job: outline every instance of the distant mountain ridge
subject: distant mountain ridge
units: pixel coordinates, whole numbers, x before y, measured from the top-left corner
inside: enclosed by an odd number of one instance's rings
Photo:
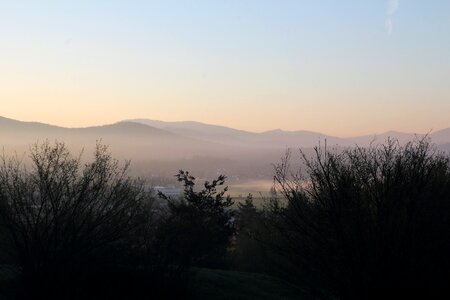
[[[181,157],[195,153],[215,153],[215,149],[221,148],[205,141],[178,135],[174,133],[157,128],[135,122],[120,122],[106,125],[78,128],[67,128],[35,122],[24,122],[6,118],[0,116],[0,146],[12,150],[27,151],[29,146],[37,141],[42,141],[47,139],[51,141],[55,140],[62,141],[76,149],[86,148],[90,149],[99,141],[110,146],[111,150],[120,157],[139,157],[150,156],[154,152],[158,152],[158,159],[162,158]]]
[[[166,122],[147,119],[130,119],[123,122],[137,122],[155,127],[178,134],[231,145],[244,144],[260,147],[313,147],[326,141],[328,145],[351,146],[359,145],[366,146],[374,142],[383,142],[389,138],[397,139],[402,143],[418,138],[424,137],[427,134],[420,134],[406,133],[392,130],[379,134],[375,134],[344,138],[329,135],[317,132],[303,130],[293,131],[287,131],[280,129],[271,130],[258,133],[241,130],[218,125],[214,125],[191,121]],[[428,134],[432,141],[437,144],[445,144],[450,143],[450,127]]]
[[[288,148],[301,148],[307,153],[311,153],[311,148],[320,144],[339,147],[366,146],[373,142],[383,142],[389,137],[398,139],[401,143],[416,138],[414,134],[390,131],[379,135],[370,135],[347,138],[337,137],[310,131],[286,131],[278,129],[258,133],[192,121],[180,122],[169,122],[141,119],[127,120],[107,125],[78,128],[68,128],[36,122],[26,122],[0,117],[0,148],[7,154],[17,153],[21,155],[29,151],[30,145],[47,139],[52,142],[56,140],[64,142],[75,154],[83,149],[89,155],[98,141],[109,146],[112,155],[118,159],[132,159],[135,174],[149,178],[159,177],[172,178],[178,169],[186,169],[206,179],[225,173],[236,183],[245,178],[255,180],[271,180],[273,176],[273,163],[278,162]],[[439,149],[450,152],[450,127],[430,134],[430,138],[438,145]]]
[[[286,131],[279,129],[272,130],[259,133],[236,129],[218,125],[212,125],[198,122],[190,121],[169,122],[144,119],[131,119],[124,122],[136,122],[160,128],[178,134],[216,142],[229,145],[248,147],[278,148],[281,147],[312,147],[318,144],[319,141],[327,139],[328,142],[337,144],[344,141],[343,139],[326,135],[321,133],[301,130],[297,131]]]
[[[285,147],[301,147],[306,148],[316,146],[320,142],[326,142],[331,145],[350,146],[358,145],[365,146],[374,141],[384,142],[389,137],[405,142],[418,137],[422,137],[426,134],[415,134],[393,131],[377,134],[343,138],[306,130],[288,131],[277,129],[257,133],[218,125],[214,125],[193,121],[186,121],[170,122],[147,119],[132,119],[120,121],[113,124],[76,128],[69,128],[37,122],[24,122],[0,116],[0,135],[14,135],[19,136],[24,134],[29,135],[44,133],[52,137],[77,135],[96,136],[100,139],[104,136],[120,136],[130,138],[169,139],[195,143],[204,142],[229,146],[274,148]],[[432,141],[437,144],[450,144],[450,127],[428,134]]]

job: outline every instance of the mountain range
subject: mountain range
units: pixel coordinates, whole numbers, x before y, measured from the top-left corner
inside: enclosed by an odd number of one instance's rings
[[[207,124],[191,121],[169,122],[146,119],[131,119],[122,122],[133,122],[147,125],[181,135],[199,139],[206,140],[229,145],[252,146],[268,148],[277,147],[275,148],[284,147],[307,148],[317,146],[320,141],[325,142],[325,139],[329,145],[350,146],[366,146],[373,142],[383,142],[390,138],[396,139],[402,143],[425,136],[427,133],[407,133],[395,131],[389,131],[379,134],[373,134],[369,135],[345,138],[332,136],[322,133],[302,130],[294,131],[288,131],[277,129],[258,133],[235,129],[223,126]],[[432,132],[428,134],[432,141],[438,145],[450,143],[450,127],[436,132]]]
[[[288,148],[298,148],[307,149],[316,146],[320,143],[338,147],[361,146],[366,146],[372,143],[384,142],[388,137],[396,139],[402,143],[426,135],[391,131],[376,135],[369,135],[347,138],[338,137],[310,131],[286,131],[279,129],[257,133],[221,126],[191,121],[175,122],[168,122],[145,119],[134,119],[121,121],[113,124],[80,128],[69,128],[34,122],[26,122],[0,117],[0,145],[6,153],[15,151],[19,153],[26,152],[33,143],[47,139],[63,141],[72,149],[78,151],[83,148],[88,152],[100,139],[102,143],[109,145],[112,154],[119,159],[130,159],[136,162],[151,162],[160,172],[164,172],[168,165],[175,169],[186,167],[195,168],[204,173],[212,164],[215,172],[231,170],[237,173],[254,172],[265,173],[268,169],[272,170],[271,163],[277,162]],[[429,138],[440,149],[450,152],[450,128],[429,133]]]

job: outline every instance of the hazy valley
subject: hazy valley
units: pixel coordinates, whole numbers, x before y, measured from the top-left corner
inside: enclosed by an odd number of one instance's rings
[[[273,164],[278,163],[289,148],[295,157],[301,148],[307,155],[312,152],[312,148],[319,145],[337,149],[358,146],[364,147],[374,143],[383,143],[390,137],[402,143],[423,137],[424,133],[415,134],[392,131],[376,134],[347,138],[343,138],[310,131],[285,131],[278,129],[259,133],[191,121],[177,122],[168,122],[145,119],[126,120],[112,124],[81,128],[68,128],[35,122],[26,122],[0,117],[0,144],[6,154],[16,153],[22,157],[33,143],[46,140],[63,142],[76,152],[84,151],[87,159],[98,141],[108,146],[113,156],[121,160],[131,160],[131,174],[146,179],[151,185],[174,185],[173,175],[180,169],[189,170],[200,179],[211,178],[220,174],[228,175],[228,185],[237,187],[230,191],[235,195],[260,192],[267,192],[273,177]],[[429,133],[428,136],[439,150],[450,151],[450,128]]]

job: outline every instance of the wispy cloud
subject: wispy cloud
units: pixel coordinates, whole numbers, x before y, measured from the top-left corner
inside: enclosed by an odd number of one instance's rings
[[[393,31],[393,17],[398,9],[399,8],[400,0],[389,0],[388,3],[388,8],[386,13],[385,28],[389,36]]]

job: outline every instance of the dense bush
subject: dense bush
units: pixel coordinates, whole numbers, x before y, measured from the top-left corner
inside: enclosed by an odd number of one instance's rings
[[[264,212],[253,203],[253,197],[250,193],[243,202],[237,204],[236,217],[236,229],[230,253],[230,260],[233,268],[241,271],[266,273],[271,271],[273,266],[270,256],[271,252],[266,241],[270,239],[270,230],[265,221]]]
[[[277,186],[288,203],[284,206],[279,203],[269,209],[273,225],[281,239],[274,249],[288,257],[293,267],[288,269],[286,275],[297,280],[322,296],[336,296],[343,299],[365,299],[371,296],[385,298],[398,292],[401,297],[424,295],[438,295],[446,289],[450,279],[450,170],[449,157],[435,151],[426,140],[411,142],[403,146],[391,140],[385,144],[363,148],[359,147],[338,152],[329,151],[317,148],[313,158],[302,156],[307,176],[292,172],[289,167],[290,154],[275,169]]]
[[[230,196],[225,196],[227,186],[219,191],[217,189],[225,183],[225,176],[221,175],[211,182],[205,181],[201,190],[195,190],[195,178],[187,172],[181,170],[176,176],[178,181],[184,185],[184,192],[182,197],[178,199],[171,199],[160,192],[160,197],[168,201],[168,213],[160,225],[158,238],[162,248],[161,253],[175,266],[179,267],[198,266],[215,267],[224,266],[230,241],[234,231],[233,212],[231,208],[233,202]]]
[[[117,161],[112,159],[105,146],[98,145],[92,162],[83,165],[79,158],[72,156],[63,144],[57,143],[53,146],[48,143],[36,145],[31,149],[31,168],[25,168],[17,158],[3,158],[0,168],[0,186],[1,220],[2,230],[5,234],[2,241],[10,258],[10,262],[20,268],[25,286],[22,291],[32,294],[34,299],[40,296],[49,297],[55,295],[64,298],[76,295],[84,290],[103,290],[114,291],[116,286],[107,281],[117,281],[121,270],[127,271],[132,267],[129,254],[144,246],[142,238],[138,238],[150,216],[147,207],[151,200],[140,182],[126,176],[127,164],[121,168]]]
[[[281,276],[309,291],[308,295],[334,299],[352,299],[383,298],[394,295],[401,298],[442,296],[450,278],[450,157],[438,152],[424,139],[403,145],[391,140],[383,145],[335,151],[316,148],[314,157],[300,156],[305,170],[292,173],[290,153],[275,168],[275,189],[262,208],[254,206],[251,195],[235,208],[231,197],[226,195],[225,175],[197,187],[195,177],[182,170],[175,177],[184,186],[183,195],[174,199],[159,193],[163,200],[156,204],[141,182],[127,176],[128,163],[122,167],[111,156],[105,146],[98,145],[91,163],[83,164],[79,157],[73,157],[63,144],[42,144],[31,149],[31,167],[26,168],[19,159],[3,157],[0,166],[0,220],[1,262],[21,275],[16,288],[22,298],[73,298],[121,299],[126,298],[153,299],[186,297],[192,267],[229,268]]]
[[[1,262],[19,271],[20,276],[15,296],[26,298],[54,298],[75,299],[79,298],[118,299],[138,297],[144,299],[178,298],[186,296],[189,271],[189,266],[224,266],[230,241],[234,231],[232,199],[225,195],[227,188],[216,190],[225,183],[225,176],[220,176],[211,182],[205,182],[202,190],[195,190],[194,177],[181,170],[176,179],[184,184],[184,195],[179,199],[170,199],[161,194],[168,204],[167,209],[154,203],[151,193],[145,191],[143,182],[127,176],[128,162],[122,167],[113,159],[105,146],[97,145],[93,161],[86,164],[81,163],[81,157],[73,157],[62,142],[51,145],[47,142],[31,149],[31,167],[25,167],[20,159],[3,157],[0,167],[0,212]]]

